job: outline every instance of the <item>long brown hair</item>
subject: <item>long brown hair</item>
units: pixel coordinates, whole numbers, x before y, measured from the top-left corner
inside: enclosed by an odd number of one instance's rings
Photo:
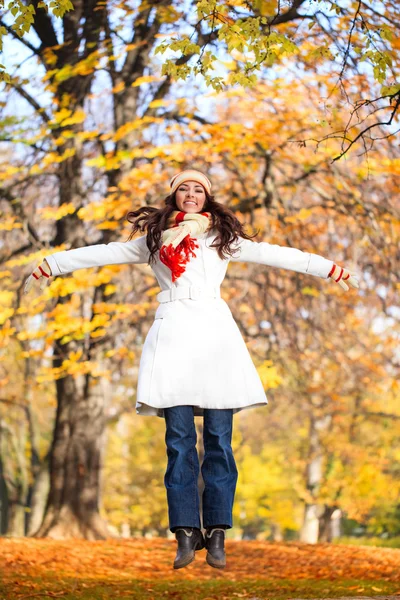
[[[129,222],[133,223],[132,231],[127,241],[129,241],[137,231],[146,232],[147,230],[146,239],[147,246],[150,252],[149,263],[156,261],[154,254],[160,250],[162,243],[162,233],[167,227],[168,219],[172,212],[178,210],[175,197],[176,191],[172,194],[167,196],[164,200],[165,207],[161,208],[151,207],[142,207],[134,211],[129,212],[126,217]],[[206,199],[202,211],[211,213],[212,224],[211,228],[217,229],[218,233],[213,243],[210,247],[216,248],[221,259],[227,258],[227,255],[232,256],[234,251],[230,246],[240,237],[250,240],[258,234],[258,232],[251,236],[245,233],[242,225],[231,210],[215,200],[205,189]]]

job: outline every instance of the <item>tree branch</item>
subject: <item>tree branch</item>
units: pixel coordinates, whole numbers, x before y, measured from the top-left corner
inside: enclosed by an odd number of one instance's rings
[[[394,117],[399,109],[400,103],[400,91],[395,94],[388,97],[397,98],[390,117],[388,121],[379,121],[370,125],[361,131],[354,139],[350,141],[347,147],[343,152],[337,156],[333,158],[332,163],[338,160],[345,154],[346,154],[351,147],[370,130],[381,125],[391,125]],[[379,97],[378,99],[368,102],[374,102],[380,99]],[[391,134],[387,134],[389,135],[385,137],[390,137]]]
[[[39,49],[39,53],[42,49],[58,45],[58,40],[50,17],[44,8],[38,8],[39,0],[25,0],[25,5],[31,4],[35,7],[35,11],[33,27],[38,36],[41,41],[41,46]]]
[[[16,39],[23,44],[28,48],[36,55],[40,58],[41,58],[40,49],[35,47],[23,37],[22,38],[18,36],[16,32],[12,28],[11,26],[7,25],[4,21],[0,19],[0,26],[4,27],[8,32],[10,34]]]
[[[294,0],[290,9],[286,12],[282,14],[278,11],[277,15],[269,19],[268,24],[263,27],[263,29],[268,28],[268,29],[273,25],[277,25],[291,21],[295,20],[300,19],[312,18],[312,15],[302,15],[298,13],[298,9],[304,4],[306,0]]]
[[[20,85],[15,83],[11,83],[7,85],[9,85],[19,93],[35,110],[39,115],[46,123],[50,121],[50,117],[47,114],[44,108],[40,106],[38,102]]]
[[[40,248],[43,248],[43,244],[41,243],[40,238],[36,232],[34,228],[30,223],[28,218],[23,209],[20,201],[15,196],[10,193],[10,191],[0,187],[0,198],[2,198],[8,202],[11,208],[14,213],[20,220],[23,224],[25,230],[28,235],[33,241],[35,245],[39,245]]]
[[[152,44],[150,42],[154,40],[154,37],[160,29],[161,23],[156,17],[151,25],[148,24],[151,12],[155,6],[166,5],[171,4],[171,0],[162,0],[159,2],[145,3],[147,8],[144,10],[139,10],[138,14],[133,25],[134,31],[130,44],[136,45],[128,52],[125,61],[121,69],[121,77],[123,81],[130,83],[133,81],[133,75],[137,76],[142,72],[146,59],[152,48]]]

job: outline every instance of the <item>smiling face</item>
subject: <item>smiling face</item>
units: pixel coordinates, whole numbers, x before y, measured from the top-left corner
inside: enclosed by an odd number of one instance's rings
[[[206,201],[206,196],[204,188],[202,185],[194,181],[185,181],[184,183],[180,184],[176,191],[176,195],[175,197],[178,210],[188,213],[197,213],[201,212]]]

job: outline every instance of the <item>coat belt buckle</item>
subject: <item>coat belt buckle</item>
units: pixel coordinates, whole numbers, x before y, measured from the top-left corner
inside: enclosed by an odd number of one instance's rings
[[[189,289],[189,293],[190,299],[194,300],[198,300],[200,297],[200,290],[198,287],[192,286]]]

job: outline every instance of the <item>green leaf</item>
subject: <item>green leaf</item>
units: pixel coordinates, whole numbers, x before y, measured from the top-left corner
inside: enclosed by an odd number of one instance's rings
[[[396,85],[386,86],[382,86],[381,89],[381,94],[384,95],[394,95],[400,92],[400,84],[394,84]]]

